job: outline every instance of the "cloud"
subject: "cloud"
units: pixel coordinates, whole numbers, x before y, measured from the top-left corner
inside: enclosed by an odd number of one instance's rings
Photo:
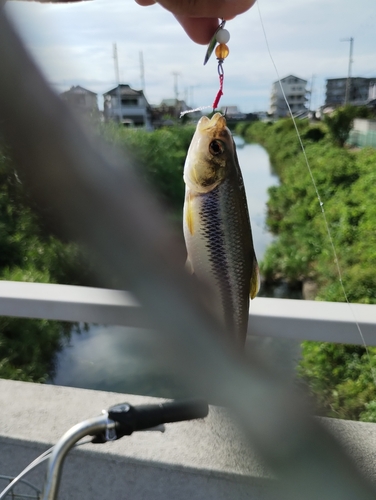
[[[194,94],[194,104],[198,106],[211,105],[218,88],[218,77],[214,55],[205,68],[202,64],[206,48],[193,44],[171,14],[157,5],[145,8],[139,6],[132,0],[94,0],[89,2],[62,4],[42,4],[35,2],[7,2],[6,11],[17,27],[31,53],[55,88],[65,90],[73,83],[80,84],[100,94],[115,85],[115,75],[113,55],[113,42],[117,43],[119,65],[121,81],[139,89],[141,85],[139,53],[143,51],[147,97],[152,104],[174,96],[174,71],[179,73],[178,81],[180,97]],[[308,80],[315,74],[317,100],[322,98],[325,78],[347,76],[349,44],[339,40],[351,36],[355,37],[353,75],[374,76],[374,0],[358,0],[355,9],[353,3],[340,0],[259,0],[264,26],[271,51],[281,78],[291,73]],[[229,56],[225,63],[225,94],[220,104],[237,104],[244,111],[267,109],[271,85],[277,76],[269,56],[257,7],[227,23],[231,35]]]

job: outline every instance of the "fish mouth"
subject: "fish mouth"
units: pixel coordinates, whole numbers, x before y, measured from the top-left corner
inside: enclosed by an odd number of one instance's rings
[[[216,130],[220,131],[226,128],[226,120],[222,114],[218,112],[213,115],[211,119],[210,120],[207,116],[203,116],[199,121],[197,125],[197,129],[201,132],[206,132],[210,130]]]

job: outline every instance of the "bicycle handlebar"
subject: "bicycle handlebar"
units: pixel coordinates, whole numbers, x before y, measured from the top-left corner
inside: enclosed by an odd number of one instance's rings
[[[183,400],[158,404],[133,406],[126,403],[113,406],[108,410],[108,418],[116,422],[116,431],[117,439],[125,435],[129,435],[136,431],[146,430],[157,426],[161,424],[189,420],[206,417],[208,413],[208,404],[202,400]]]
[[[45,485],[43,496],[43,500],[56,500],[64,459],[71,448],[82,438],[88,435],[95,436],[92,442],[101,443],[108,441],[107,432],[111,431],[111,439],[118,439],[125,435],[129,435],[136,431],[146,430],[157,426],[161,424],[207,417],[209,408],[207,403],[202,400],[178,400],[160,404],[133,406],[127,403],[116,405],[112,407],[103,415],[82,422],[69,429],[54,447],[49,460]]]

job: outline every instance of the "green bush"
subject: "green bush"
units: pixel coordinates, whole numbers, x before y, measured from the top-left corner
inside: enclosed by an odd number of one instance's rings
[[[308,382],[309,389],[316,399],[319,413],[326,416],[345,419],[369,421],[375,421],[376,411],[376,389],[372,373],[376,368],[376,348],[368,348],[368,354],[362,346],[326,343],[303,342],[302,347],[303,359],[299,367],[298,372],[302,379]]]
[[[106,139],[126,149],[128,155],[129,149],[137,160],[138,172],[143,179],[153,188],[161,200],[175,217],[181,217],[184,199],[183,169],[186,155],[194,132],[194,126],[177,126],[160,129],[150,132],[140,129],[133,129],[121,127],[111,124],[105,124],[102,129],[102,133]]]

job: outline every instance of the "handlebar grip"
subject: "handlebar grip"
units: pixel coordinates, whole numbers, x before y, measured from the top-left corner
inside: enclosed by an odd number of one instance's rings
[[[153,405],[145,405],[133,406],[126,403],[113,406],[108,411],[108,417],[118,423],[117,430],[117,437],[119,438],[124,435],[129,435],[136,431],[144,430],[166,423],[203,418],[207,416],[209,408],[207,402],[195,399],[197,400],[179,400]]]

